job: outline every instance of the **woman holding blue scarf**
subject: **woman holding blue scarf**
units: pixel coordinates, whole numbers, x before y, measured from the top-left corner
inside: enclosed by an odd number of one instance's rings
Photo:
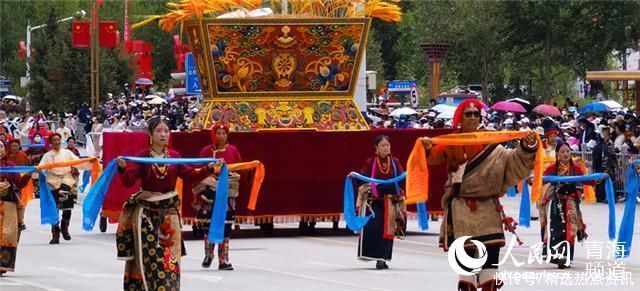
[[[358,248],[358,259],[365,261],[376,261],[376,269],[388,269],[386,262],[392,260],[393,240],[396,235],[404,236],[406,221],[406,207],[404,203],[404,182],[380,185],[364,184],[360,186],[356,206],[360,216],[374,215],[364,227],[360,233]],[[398,176],[404,172],[402,165],[399,160],[391,155],[390,137],[382,135],[375,138],[376,154],[372,157],[368,158],[359,172],[361,175],[381,180],[388,180]]]
[[[18,209],[20,204],[20,190],[29,183],[30,174],[26,174],[22,175],[15,173],[0,174],[0,276],[7,272],[13,272],[15,267],[17,248],[20,234]],[[14,167],[15,164],[7,160],[5,153],[5,144],[0,141],[0,167]]]
[[[216,162],[201,168],[193,168],[185,165],[153,164],[144,164],[128,163],[120,157],[117,159],[118,171],[125,186],[132,187],[137,180],[141,180],[141,189],[130,197],[124,204],[116,237],[117,242],[118,258],[126,261],[124,276],[124,290],[180,290],[180,257],[185,254],[181,234],[182,229],[179,214],[180,200],[175,190],[177,178],[181,178],[188,183],[197,183],[213,173]],[[165,120],[157,117],[149,121],[148,131],[150,140],[150,148],[139,153],[135,156],[149,158],[180,158],[180,154],[167,148],[171,130]]]
[[[211,212],[213,211],[217,184],[217,176],[212,175],[193,188],[194,196],[194,201],[193,206],[197,211],[196,217],[194,223],[200,226],[204,232],[204,246],[205,256],[201,265],[204,268],[209,268],[214,258],[214,250],[216,244],[209,240],[208,235],[210,224]],[[242,163],[242,158],[239,151],[235,146],[228,144],[229,128],[223,124],[216,124],[211,130],[211,134],[212,144],[207,146],[201,150],[199,158],[215,158],[224,160],[225,163],[229,164]],[[230,173],[229,178],[229,196],[225,218],[226,220],[224,227],[224,241],[218,244],[218,269],[230,271],[233,267],[229,260],[229,249],[230,235],[234,218],[236,199],[239,194],[239,188],[240,174],[236,173]]]
[[[548,254],[553,255],[549,262],[557,265],[561,269],[568,267],[567,258],[571,261],[573,260],[575,240],[581,241],[587,238],[586,230],[586,226],[583,221],[580,206],[580,195],[577,189],[577,183],[554,183],[550,185],[541,197],[539,203],[541,223],[541,233],[543,244],[543,256],[545,259]],[[571,149],[568,143],[564,142],[557,144],[555,152],[556,162],[552,164],[545,170],[544,175],[565,176],[580,176],[585,174],[579,166],[574,164],[571,157]],[[590,181],[581,183],[588,185],[596,185]],[[558,249],[554,249],[557,245]]]

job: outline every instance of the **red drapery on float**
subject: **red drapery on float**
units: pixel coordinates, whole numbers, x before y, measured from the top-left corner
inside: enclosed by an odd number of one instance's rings
[[[344,179],[349,172],[360,169],[365,160],[374,154],[374,140],[377,135],[384,134],[390,136],[392,143],[392,153],[405,165],[416,138],[424,136],[435,136],[447,133],[451,130],[408,130],[377,130],[357,132],[331,132],[283,131],[243,133],[231,133],[229,140],[231,144],[237,146],[244,160],[259,160],[265,165],[266,173],[256,210],[250,211],[246,209],[250,190],[249,175],[243,175],[236,213],[240,222],[268,222],[273,217],[298,217],[322,220],[334,220],[339,218],[342,212]],[[103,156],[103,165],[120,155],[132,155],[148,146],[148,135],[144,133],[104,133]],[[189,133],[183,132],[171,133],[171,147],[181,153],[182,157],[197,157],[201,149],[210,143],[209,131],[202,131]],[[128,189],[124,187],[116,174],[103,205],[103,215],[113,219],[117,219],[124,202],[140,185]],[[430,178],[431,187],[428,205],[429,213],[442,212],[440,200],[443,194],[446,175],[444,166],[432,168]],[[182,214],[185,221],[189,222],[196,213],[191,206],[193,199],[190,185],[184,185],[183,192]]]

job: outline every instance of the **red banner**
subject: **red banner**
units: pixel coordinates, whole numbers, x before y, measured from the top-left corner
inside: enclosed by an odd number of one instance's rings
[[[116,22],[112,21],[104,21],[99,23],[99,35],[100,39],[99,41],[100,47],[113,48],[117,45],[117,27]]]
[[[90,45],[90,22],[72,22],[72,31],[73,37],[72,44],[74,48],[88,48]]]
[[[139,60],[139,69],[140,73],[151,73],[152,71],[152,59],[150,54],[143,54]]]

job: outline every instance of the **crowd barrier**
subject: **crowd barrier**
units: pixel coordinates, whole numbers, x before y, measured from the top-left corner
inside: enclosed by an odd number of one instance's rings
[[[621,193],[625,192],[626,177],[628,166],[633,160],[640,159],[640,155],[625,153],[616,153],[616,166],[612,174],[613,181],[616,192]],[[584,160],[589,173],[594,173],[593,166],[593,151],[575,151],[571,153],[574,156],[580,156]]]

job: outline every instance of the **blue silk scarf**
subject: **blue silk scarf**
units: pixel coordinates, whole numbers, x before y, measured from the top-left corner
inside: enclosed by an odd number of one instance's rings
[[[116,158],[109,163],[93,186],[89,191],[83,203],[83,229],[87,231],[92,231],[99,214],[111,181],[118,168]],[[165,158],[133,157],[127,156],[122,158],[127,161],[146,164],[192,165],[197,164],[206,164],[219,161],[218,159],[208,158]],[[226,164],[223,164],[218,182],[218,196],[224,197],[228,197],[228,173]],[[213,229],[218,228],[221,233],[224,226],[224,217],[226,210],[226,202],[222,204],[225,206],[222,216],[222,220],[219,219],[220,214],[215,211],[212,214],[212,225],[210,228],[210,235]],[[209,236],[215,238],[215,229],[214,236]]]
[[[608,203],[609,212],[608,235],[611,240],[615,239],[615,215],[614,192],[613,184],[610,178],[603,173],[593,173],[595,174],[590,174],[578,176],[558,176],[546,175],[542,177],[542,182],[557,183],[576,183],[588,181],[601,180],[606,177],[605,187]],[[528,186],[524,184],[521,198],[519,220],[519,224],[525,227],[530,227],[530,200]]]
[[[628,167],[626,175],[626,181],[625,190],[627,193],[627,199],[626,201],[622,219],[618,233],[618,244],[623,247],[623,253],[616,252],[618,258],[627,257],[629,256],[632,245],[637,199],[639,190],[639,177],[634,165],[640,164],[640,160],[634,160]],[[608,196],[607,199],[611,199]]]
[[[59,219],[57,206],[54,199],[48,184],[46,182],[46,178],[45,171],[39,172],[40,200],[41,224],[48,224],[53,225],[57,224]],[[22,173],[29,174],[37,171],[37,168],[33,166],[14,166],[12,167],[0,167],[0,174],[9,173]]]

